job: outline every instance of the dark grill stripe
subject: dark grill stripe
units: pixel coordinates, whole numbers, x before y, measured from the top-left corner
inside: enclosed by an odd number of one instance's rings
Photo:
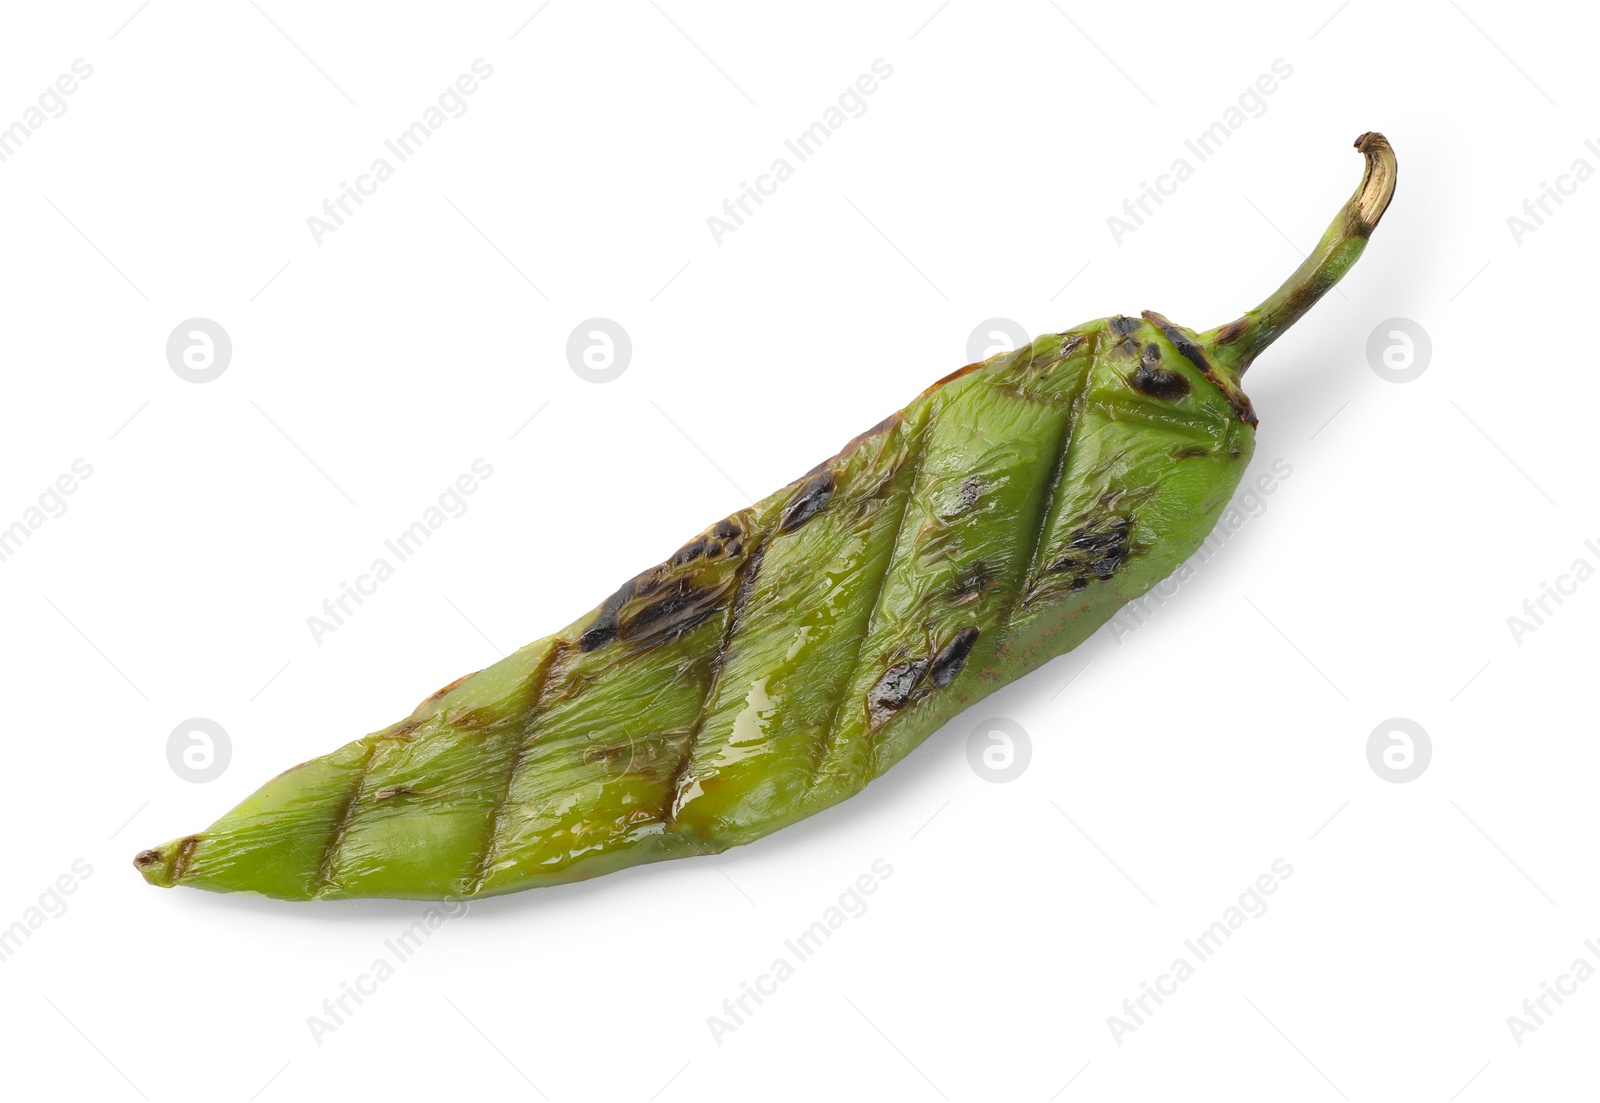
[[[347,833],[357,815],[361,793],[378,750],[378,741],[374,740],[357,771],[351,788],[315,868],[310,887],[312,897],[324,895],[332,886],[332,875],[337,866],[337,859]]]
[[[711,657],[711,668],[706,679],[704,692],[688,739],[667,785],[660,819],[670,830],[676,827],[675,811],[676,795],[679,782],[690,766],[717,691],[720,686],[723,669],[740,625],[740,616],[754,587],[765,552],[767,537],[763,534],[755,534],[749,554],[737,567],[738,578],[734,598],[719,646]]]
[[[536,735],[536,720],[552,670],[570,645],[557,639],[552,645],[534,672],[534,683],[520,738],[515,740],[509,759],[505,787],[487,817],[486,837],[468,895],[474,895],[481,890],[498,849],[502,845],[505,813],[522,765]]]
[[[896,565],[896,550],[920,479],[927,440],[931,434],[935,411],[931,411],[915,439],[911,440],[909,454],[895,474],[909,467],[906,487],[883,570],[874,581],[871,593],[871,609],[856,644],[856,652],[840,685],[839,699],[835,703],[822,734],[808,784],[808,791],[816,785],[820,770],[832,751],[842,710],[861,669],[865,647],[879,618],[882,599],[888,578]]]
[[[1009,628],[1019,612],[1031,597],[1041,573],[1045,539],[1058,494],[1067,480],[1072,441],[1076,436],[1088,402],[1089,379],[1087,371],[1069,406],[1067,420],[1057,446],[1051,477],[1044,490],[1042,507],[1038,522],[1032,535],[1024,573],[1012,604],[1002,617],[999,626],[1002,631]]]

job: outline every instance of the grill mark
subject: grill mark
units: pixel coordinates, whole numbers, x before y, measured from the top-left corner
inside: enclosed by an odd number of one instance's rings
[[[669,562],[674,566],[683,566],[707,553],[708,547],[713,549],[710,554],[716,555],[720,550],[721,544],[711,544],[707,537],[702,535],[679,549],[671,558]]]
[[[975,562],[958,576],[947,592],[948,600],[955,605],[967,604],[979,600],[985,595],[996,580],[993,568],[986,559]]]
[[[1209,376],[1213,371],[1201,348],[1174,326],[1168,325],[1163,328],[1163,333],[1178,351]]]
[[[676,805],[679,786],[690,765],[709,716],[711,704],[720,685],[724,667],[740,622],[740,617],[754,587],[766,549],[766,542],[759,533],[753,537],[751,554],[736,569],[739,574],[737,590],[729,611],[728,621],[717,649],[712,656],[710,669],[705,680],[705,690],[678,760],[668,778],[660,818],[669,830],[676,828]]]
[[[578,639],[577,645],[581,651],[591,652],[614,640],[619,633],[618,615],[623,605],[634,595],[638,582],[637,577],[626,582],[601,604],[591,625]]]
[[[1057,495],[1065,476],[1070,452],[1070,445],[1081,422],[1088,393],[1088,380],[1086,372],[1069,407],[1065,425],[1058,441],[1051,475],[1046,484],[1038,522],[1030,539],[1028,554],[1023,561],[1024,576],[1017,588],[1017,594],[1010,607],[999,620],[999,627],[1008,629],[1019,611],[1031,597],[1037,586],[1040,569],[1038,562]],[[998,646],[1006,647],[1006,640],[1002,639]]]
[[[1150,342],[1144,348],[1138,368],[1128,379],[1129,384],[1136,390],[1151,397],[1170,402],[1180,399],[1190,392],[1189,382],[1179,373],[1159,366],[1160,347]]]
[[[743,529],[728,517],[680,548],[669,559],[632,577],[602,602],[588,628],[579,636],[576,645],[582,652],[591,652],[619,640],[638,649],[646,649],[678,637],[714,614],[723,589],[693,584],[681,569],[701,558],[729,558],[741,554]],[[653,600],[623,621],[623,610],[633,601],[654,596]]]
[[[834,477],[831,470],[825,470],[807,481],[785,507],[780,519],[778,529],[779,533],[788,533],[796,530],[810,520],[827,505],[833,494],[835,487]]]
[[[627,645],[644,650],[672,640],[702,623],[718,610],[722,591],[697,587],[685,579],[678,579],[667,595],[640,609],[617,629],[617,638]]]
[[[868,691],[866,699],[870,730],[880,727],[907,705],[927,672],[929,664],[926,660],[919,659],[900,663],[888,668]]]
[[[1203,349],[1163,316],[1152,311],[1144,311],[1143,316],[1161,329],[1164,336],[1187,359],[1222,393],[1240,420],[1253,427],[1258,424],[1258,419],[1248,398],[1235,388],[1227,386],[1205,355]]]
[[[1090,576],[1102,582],[1110,580],[1134,552],[1130,539],[1133,523],[1132,517],[1117,517],[1102,529],[1094,529],[1084,526],[1076,530],[1066,546],[1064,556],[1044,569],[1048,572],[1074,572],[1070,588],[1075,592],[1086,589]]]
[[[174,860],[171,877],[174,884],[178,883],[187,873],[200,837],[193,835],[186,837],[180,841],[178,852]]]
[[[954,518],[967,512],[976,504],[980,497],[984,488],[982,477],[975,475],[971,475],[962,481],[958,489],[955,501],[943,516],[947,518]]]
[[[467,895],[473,896],[480,892],[501,842],[501,829],[511,794],[528,750],[534,742],[536,732],[535,723],[552,670],[571,644],[558,640],[553,642],[533,674],[534,683],[525,720],[526,726],[522,737],[516,740],[511,750],[505,786],[489,813],[486,835]]]
[[[1061,482],[1075,429],[1080,422],[1087,391],[1087,373],[1080,381],[1069,405],[1062,429],[1056,441],[1051,473],[1045,481],[1038,521],[1030,538],[1027,551],[1019,560],[1022,574],[1011,607],[998,617],[996,627],[1002,631],[1009,626],[1031,590],[1030,581],[1036,569],[1036,562],[1058,488]],[[863,637],[863,648],[870,635],[871,623],[876,620],[878,608],[888,570],[879,582],[868,635]],[[873,777],[878,776],[879,745],[875,744],[869,748],[869,769]],[[826,752],[832,748],[834,721],[829,726]],[[860,663],[860,651],[851,671],[852,682]],[[959,670],[959,666],[948,675],[951,681]],[[924,434],[932,431],[931,417]],[[908,509],[910,493],[916,491],[914,482],[908,493]],[[959,663],[964,664],[967,655],[963,653]],[[1129,323],[1136,326],[1137,322],[1128,318]],[[969,651],[977,637],[965,649]],[[814,771],[813,785],[817,776]]]
[[[959,674],[980,634],[980,628],[969,626],[962,629],[934,658],[930,673],[930,680],[935,688],[943,688],[951,683]]]
[[[378,741],[374,740],[364,757],[348,796],[342,808],[329,841],[324,848],[311,882],[311,896],[320,897],[332,886],[331,878],[350,826],[356,817],[361,792],[378,750]]]
[[[933,417],[931,412],[920,433],[911,443],[911,450],[901,468],[909,467],[906,488],[889,547],[888,559],[874,584],[871,609],[857,643],[856,652],[840,684],[842,688],[823,730],[807,787],[807,796],[817,783],[822,765],[826,762],[833,749],[839,717],[860,671],[866,645],[878,620],[883,596],[887,581],[896,564],[895,555],[908,516],[921,474],[927,439],[931,432]]]

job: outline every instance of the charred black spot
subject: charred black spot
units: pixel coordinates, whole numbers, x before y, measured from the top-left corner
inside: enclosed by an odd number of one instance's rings
[[[579,638],[576,645],[584,652],[591,652],[611,642],[618,636],[618,615],[623,605],[635,594],[637,578],[624,584],[601,604],[591,625]]]
[[[1115,573],[1126,561],[1128,553],[1127,545],[1123,544],[1112,550],[1103,558],[1095,561],[1089,565],[1091,570],[1097,578],[1103,581],[1111,579]]]
[[[1071,549],[1100,550],[1120,542],[1125,542],[1130,522],[1125,518],[1118,518],[1105,530],[1099,532],[1081,528],[1069,542],[1067,547]]]
[[[834,479],[831,471],[825,471],[808,480],[784,509],[779,526],[780,532],[792,532],[808,521],[826,506],[834,491]]]
[[[670,580],[675,577],[667,568],[671,564],[663,564],[662,566],[643,572],[632,580],[634,598],[642,598],[658,591]]]
[[[1182,355],[1204,371],[1210,371],[1211,367],[1200,346],[1190,339],[1174,326],[1168,326],[1164,331],[1164,335]]]
[[[866,700],[870,718],[874,725],[882,723],[906,705],[928,669],[928,662],[919,659],[900,663],[889,667],[869,691]]]
[[[1164,316],[1156,312],[1147,310],[1141,315],[1158,329],[1174,346],[1183,355],[1209,376],[1213,370],[1199,345],[1185,335],[1183,331]]]
[[[1131,553],[1130,537],[1132,518],[1121,517],[1100,528],[1083,527],[1077,530],[1068,541],[1064,554],[1046,569],[1051,572],[1066,572],[1073,576],[1068,588],[1074,592],[1085,588],[1091,578],[1103,581],[1109,580],[1126,561]]]
[[[143,850],[134,857],[133,862],[136,868],[144,869],[161,862],[162,854],[156,850]]]
[[[723,553],[724,545],[719,541],[712,541],[706,549],[706,554],[713,557],[719,556]]]
[[[978,600],[985,594],[994,581],[994,570],[987,562],[979,560],[964,570],[954,581],[949,592],[951,603],[964,604]]]
[[[1125,519],[1120,519],[1107,531],[1084,537],[1076,546],[1093,558],[1088,563],[1088,570],[1101,580],[1109,580],[1127,559],[1129,552],[1129,522]]]
[[[728,541],[724,549],[727,555],[731,557],[739,555],[742,549],[742,543],[736,538]]]
[[[1140,319],[1118,315],[1112,318],[1109,323],[1109,327],[1114,334],[1125,337],[1135,333],[1142,323]]]
[[[977,627],[970,626],[963,629],[937,653],[932,663],[930,679],[935,687],[942,688],[950,684],[960,672],[981,632]]]
[[[1163,334],[1185,358],[1189,360],[1204,376],[1221,390],[1239,419],[1249,425],[1254,426],[1258,423],[1253,407],[1247,398],[1234,387],[1227,386],[1206,357],[1203,349],[1163,316],[1151,311],[1145,311],[1144,317],[1160,328]]]
[[[640,647],[650,647],[674,638],[702,623],[716,611],[719,605],[719,591],[698,588],[685,579],[675,583],[666,595],[639,609],[624,623],[619,625],[617,633],[625,643]]]
[[[711,529],[711,535],[722,540],[727,540],[740,535],[741,529],[730,519],[725,519],[716,523]]]
[[[616,638],[618,629],[614,619],[607,623],[602,623],[597,619],[596,623],[579,637],[578,646],[583,652],[591,652],[611,642]]]
[[[965,479],[961,485],[959,493],[959,502],[962,509],[970,508],[978,499],[983,488],[983,479],[979,476],[973,475]]]
[[[671,557],[671,563],[676,566],[682,566],[691,562],[707,552],[708,542],[706,536],[701,536],[683,546]]]
[[[1175,401],[1190,393],[1190,384],[1181,374],[1158,366],[1161,353],[1158,345],[1150,343],[1145,345],[1139,366],[1128,380],[1133,388],[1143,394],[1165,401]]]
[[[976,474],[965,478],[956,490],[952,500],[941,510],[941,516],[948,518],[958,517],[972,509],[981,496],[984,484],[982,478]]]

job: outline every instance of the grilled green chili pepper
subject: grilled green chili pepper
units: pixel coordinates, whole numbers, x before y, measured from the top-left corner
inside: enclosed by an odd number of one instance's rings
[[[665,561],[630,580],[581,621],[433,694],[405,720],[279,775],[205,831],[138,854],[134,863],[149,882],[302,900],[329,897],[465,898],[573,881],[641,863],[717,851],[751,841],[854,795],[967,705],[1080,643],[1126,602],[1143,594],[1197,550],[1233,493],[1251,456],[1257,419],[1239,379],[1255,358],[1342,276],[1362,251],[1393,193],[1396,160],[1384,137],[1369,132],[1355,143],[1367,158],[1363,183],[1298,270],[1255,311],[1199,335],[1153,312],[1092,322],[953,372],[789,487],[709,527]]]

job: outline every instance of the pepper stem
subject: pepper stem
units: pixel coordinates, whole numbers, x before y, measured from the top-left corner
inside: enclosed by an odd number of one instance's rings
[[[1242,375],[1258,355],[1312,307],[1339,280],[1361,255],[1370,234],[1379,222],[1393,195],[1397,172],[1396,159],[1389,143],[1380,133],[1368,132],[1356,139],[1355,147],[1365,155],[1366,165],[1361,184],[1305,260],[1285,282],[1257,308],[1234,321],[1199,335],[1200,342],[1215,360],[1228,365]]]

